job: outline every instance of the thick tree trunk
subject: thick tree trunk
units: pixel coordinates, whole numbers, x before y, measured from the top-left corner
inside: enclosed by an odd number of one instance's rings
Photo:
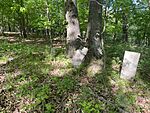
[[[89,15],[89,20],[87,32],[88,46],[89,49],[88,54],[88,61],[90,61],[90,66],[88,71],[93,73],[94,74],[100,71],[103,67],[103,59],[102,61],[103,55],[103,45],[102,28],[102,0],[90,0]]]
[[[128,29],[127,22],[128,24],[127,19],[127,15],[124,13],[123,12],[122,18],[122,22],[123,22],[122,26],[122,30],[123,34],[122,37],[124,42],[128,42]]]
[[[91,57],[100,58],[103,56],[102,43],[103,39],[102,36],[101,32],[102,34],[102,6],[98,3],[101,3],[102,0],[94,0],[96,1],[90,0],[90,5],[89,18],[89,22],[87,32],[87,37],[88,41],[89,51],[91,55]]]
[[[80,31],[78,17],[77,5],[77,1],[75,0],[65,0],[65,9],[66,7],[65,11],[65,15],[66,21],[68,25],[67,26],[67,49],[68,55],[71,59],[72,58],[76,49],[78,49],[79,45],[80,46],[78,42],[79,37],[80,35]]]

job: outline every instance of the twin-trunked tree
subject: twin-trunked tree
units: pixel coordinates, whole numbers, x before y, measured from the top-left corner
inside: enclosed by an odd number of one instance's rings
[[[97,71],[101,70],[103,66],[103,47],[102,28],[102,0],[89,0],[89,14],[87,30],[87,34],[86,36],[87,40],[86,44],[88,49],[88,53],[86,55],[86,62],[89,62],[89,66],[88,70],[91,72],[97,73]],[[85,46],[82,42],[83,42],[81,38],[80,38],[81,36],[78,18],[77,4],[77,0],[65,0],[66,11],[66,15],[65,15],[67,23],[68,23],[67,28],[67,41],[68,51],[68,55],[71,59],[75,55],[76,51],[80,49]]]

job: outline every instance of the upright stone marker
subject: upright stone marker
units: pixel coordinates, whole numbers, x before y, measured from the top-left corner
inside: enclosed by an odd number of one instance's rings
[[[133,52],[127,51],[125,51],[123,62],[121,73],[121,76],[120,77],[124,79],[129,80],[133,78],[135,76],[138,64],[140,56],[140,53]]]
[[[81,65],[81,64],[84,60],[86,53],[87,55],[88,49],[89,48],[83,47],[85,48],[76,50],[75,54],[72,59],[72,63],[74,67],[77,67]]]

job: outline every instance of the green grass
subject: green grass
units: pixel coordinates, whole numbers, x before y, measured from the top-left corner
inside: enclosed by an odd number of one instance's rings
[[[47,44],[37,44],[35,43],[31,44],[21,43],[23,42],[10,43],[5,40],[0,40],[0,66],[3,67],[5,81],[0,84],[1,89],[0,92],[0,105],[1,103],[0,109],[2,113],[8,112],[12,112],[19,109],[19,112],[40,112],[45,113],[62,112],[67,112],[80,111],[86,113],[102,113],[100,112],[114,113],[121,112],[121,110],[132,112],[141,112],[148,109],[141,106],[137,101],[139,97],[146,99],[149,97],[149,90],[150,86],[149,82],[150,78],[149,74],[150,60],[150,49],[146,48],[138,47],[134,47],[130,45],[109,43],[105,46],[106,52],[106,69],[103,73],[99,74],[94,77],[90,77],[86,75],[85,68],[79,69],[73,69],[71,65],[70,60],[66,57],[64,49],[53,49]],[[138,70],[136,77],[134,81],[126,81],[119,78],[120,74],[119,69],[123,58],[124,50],[130,50],[139,52],[142,54],[139,65]],[[147,107],[149,105],[144,103]]]

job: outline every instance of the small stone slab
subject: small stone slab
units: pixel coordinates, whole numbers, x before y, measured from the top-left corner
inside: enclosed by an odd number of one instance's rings
[[[139,60],[140,56],[140,53],[135,52],[125,51],[123,62],[121,73],[121,76],[120,77],[127,80],[130,80],[135,77],[136,72]]]
[[[75,54],[72,59],[72,63],[74,67],[77,67],[81,65],[81,64],[84,60],[86,53],[87,55],[88,49],[89,48],[83,47],[85,48],[76,50]]]

